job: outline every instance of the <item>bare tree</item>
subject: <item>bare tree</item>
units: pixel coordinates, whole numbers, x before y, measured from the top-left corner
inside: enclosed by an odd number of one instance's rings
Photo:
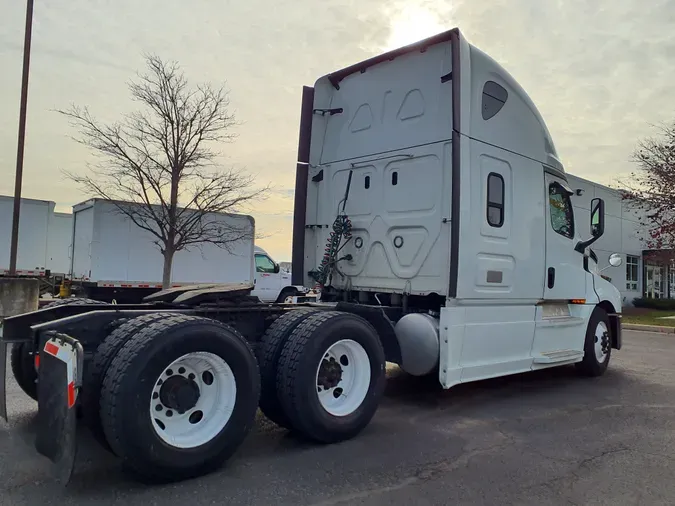
[[[213,220],[214,213],[235,213],[265,194],[268,188],[255,187],[253,178],[231,169],[221,170],[216,163],[218,153],[209,147],[215,143],[230,141],[235,137],[231,130],[235,123],[234,116],[228,112],[229,100],[224,88],[214,88],[207,84],[190,87],[177,62],[166,63],[156,56],[146,56],[147,71],[128,85],[132,98],[142,106],[141,110],[123,116],[121,121],[109,124],[100,124],[87,109],[75,106],[58,112],[68,117],[79,132],[78,142],[90,148],[97,155],[98,163],[91,165],[90,175],[66,174],[69,178],[78,183],[91,195],[112,201],[120,212],[142,229],[152,234],[164,258],[163,287],[170,287],[172,263],[176,252],[206,243],[210,243],[229,250],[234,243],[251,238],[249,230]]]
[[[670,250],[675,250],[675,124],[661,128],[661,135],[657,137],[650,137],[640,141],[632,157],[637,165],[637,170],[632,173],[629,180],[621,181],[621,190],[622,198],[629,208],[636,210],[641,227],[639,233],[642,240],[649,249],[664,251],[661,255],[665,261],[671,258]]]

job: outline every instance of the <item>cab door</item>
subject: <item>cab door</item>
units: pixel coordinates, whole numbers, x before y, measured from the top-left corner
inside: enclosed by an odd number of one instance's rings
[[[546,184],[547,220],[546,233],[546,270],[544,278],[544,299],[549,300],[567,301],[573,299],[584,299],[586,290],[586,273],[583,267],[583,255],[574,249],[579,240],[575,225],[574,213],[570,196],[572,192],[565,180],[547,172],[545,178]]]
[[[254,289],[251,294],[261,300],[266,302],[275,300],[278,295],[278,277],[279,267],[265,254],[259,253],[255,253],[255,282]]]

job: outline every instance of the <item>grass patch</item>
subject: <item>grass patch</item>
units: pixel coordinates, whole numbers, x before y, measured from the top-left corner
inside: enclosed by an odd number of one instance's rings
[[[627,324],[651,325],[660,326],[675,327],[675,319],[664,319],[662,317],[675,316],[675,311],[655,311],[654,310],[647,312],[641,312],[638,314],[624,314],[622,318],[622,323]]]

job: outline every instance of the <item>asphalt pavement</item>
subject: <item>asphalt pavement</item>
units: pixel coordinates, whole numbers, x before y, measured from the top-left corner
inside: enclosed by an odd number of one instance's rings
[[[299,442],[261,417],[255,430],[225,467],[208,476],[172,485],[148,487],[129,480],[120,470],[117,462],[82,431],[78,462],[72,483],[64,489],[51,479],[49,463],[33,451],[33,429],[36,405],[11,382],[8,387],[10,424],[0,421],[0,505],[139,505],[145,506],[255,505],[501,505],[595,504],[675,505],[675,336],[625,331],[623,350],[613,353],[610,368],[602,378],[579,378],[571,366],[458,386],[445,392],[433,383],[392,371],[385,399],[371,425],[356,439],[334,446],[320,446]]]

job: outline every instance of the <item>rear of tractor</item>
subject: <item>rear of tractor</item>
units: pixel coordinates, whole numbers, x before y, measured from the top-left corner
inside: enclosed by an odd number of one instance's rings
[[[376,328],[384,322],[383,315],[358,315],[333,305],[264,305],[245,296],[245,290],[212,288],[197,290],[184,289],[161,292],[142,305],[113,305],[71,299],[66,303],[4,320],[2,341],[11,344],[15,378],[23,390],[39,402],[36,449],[53,461],[63,481],[69,481],[75,460],[77,419],[89,428],[97,441],[120,459],[124,468],[143,481],[175,481],[204,474],[216,469],[235,452],[253,426],[258,407],[275,423],[305,438],[322,443],[334,443],[354,437],[371,421],[383,393],[385,378],[385,349]]]

